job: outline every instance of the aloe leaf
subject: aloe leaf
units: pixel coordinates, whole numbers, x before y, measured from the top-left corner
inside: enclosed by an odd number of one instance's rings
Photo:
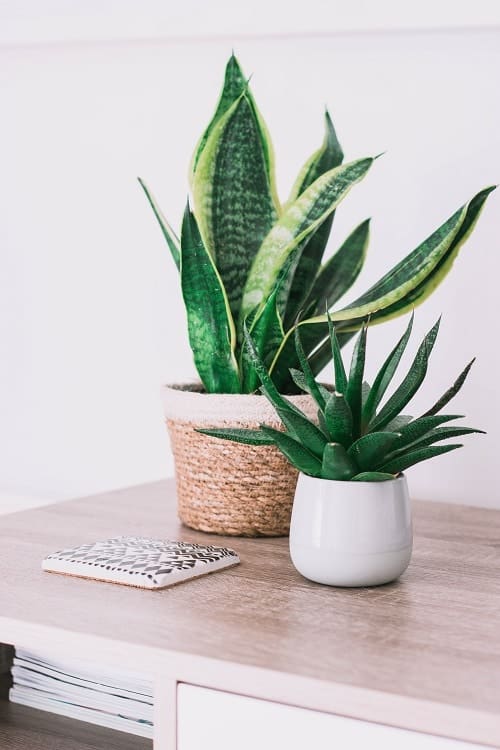
[[[311,315],[320,315],[326,309],[330,309],[351,287],[356,280],[364,264],[369,241],[369,232],[370,220],[368,219],[355,228],[338,250],[322,267],[319,272],[304,304],[304,309],[311,310]]]
[[[327,310],[328,329],[331,348],[331,352],[334,368],[334,381],[336,391],[345,395],[347,390],[348,382],[347,375],[345,370],[341,353],[339,341],[328,311]]]
[[[279,407],[275,407],[280,418],[293,437],[295,438],[315,456],[321,457],[327,440],[321,430],[304,415],[290,410],[290,409]]]
[[[240,382],[236,360],[234,355],[235,339],[234,325],[222,282],[212,259],[205,247],[199,232],[195,218],[188,205],[184,215],[181,238],[181,286],[187,313],[189,339],[198,373],[208,393],[240,393]]]
[[[326,479],[345,481],[351,479],[357,473],[357,469],[355,465],[349,457],[344,447],[340,443],[332,442],[326,445],[324,450],[322,462],[322,477]]]
[[[396,458],[390,460],[378,468],[378,471],[393,474],[397,474],[418,463],[462,447],[462,444],[451,444],[443,446],[432,446],[418,449],[407,453]]]
[[[326,339],[319,345],[309,357],[309,362],[312,370],[315,375],[321,372],[326,365],[331,361],[332,357],[330,340]],[[340,350],[355,334],[355,332],[344,334],[336,334],[338,343]]]
[[[291,367],[290,373],[293,380],[299,390],[312,396],[312,393],[309,387],[308,381],[306,379],[302,371]],[[316,384],[324,403],[326,403],[332,392],[320,383]]]
[[[196,170],[199,158],[214,127],[233,104],[246,89],[247,84],[238,61],[233,53],[226,66],[224,84],[215,112],[210,122],[199,141],[196,147],[192,160],[190,171],[192,175]]]
[[[462,418],[463,415],[431,415],[418,418],[401,427],[400,432],[400,437],[397,444],[398,449],[409,445],[419,439],[438,426],[447,422]]]
[[[470,434],[487,434],[482,430],[458,426],[456,427],[439,427],[432,430],[418,440],[416,440],[401,451],[398,450],[398,455],[410,449],[413,451],[417,449],[432,445],[437,442],[451,438],[464,436]]]
[[[325,406],[325,400],[310,368],[309,363],[303,348],[300,336],[300,332],[297,327],[295,330],[295,345],[300,365],[308,387],[308,391],[312,396],[320,409],[324,410]]]
[[[290,436],[284,433],[269,427],[265,425],[261,425],[261,430],[272,439],[275,444],[293,466],[305,474],[315,477],[321,477],[321,461],[313,455],[302,445]]]
[[[371,482],[386,481],[393,480],[395,475],[385,472],[376,472],[372,471],[370,472],[362,472],[352,477],[351,481],[367,481]]]
[[[243,93],[214,126],[200,155],[193,181],[195,212],[203,239],[217,266],[227,294],[234,319],[238,319],[244,284],[255,257],[264,239],[269,233],[277,218],[277,213],[266,156],[267,145],[263,143],[263,134],[253,106],[247,94]],[[244,318],[252,311],[247,307]],[[273,284],[266,290],[270,295]]]
[[[475,360],[475,358],[469,362],[453,384],[440,398],[431,408],[422,415],[424,417],[437,414],[460,390],[464,383]]]
[[[174,261],[178,269],[180,269],[180,242],[174,231],[163,214],[156,200],[144,181],[140,178],[137,178],[147,198],[155,216],[159,224]]]
[[[254,318],[249,330],[256,349],[265,367],[269,366],[275,352],[279,347],[284,337],[283,325],[279,314],[277,302],[278,288],[276,288],[269,298],[259,315]],[[240,367],[242,374],[242,390],[246,393],[253,393],[259,384],[259,376],[248,355],[248,348],[244,346],[241,348]]]
[[[338,324],[342,323],[342,330],[357,329],[368,315],[372,316],[371,322],[381,322],[401,315],[422,303],[443,280],[451,268],[462,246],[470,235],[478,219],[487,197],[496,187],[488,187],[477,194],[411,253],[383,277],[363,295],[346,307],[332,314],[333,320]]]
[[[353,431],[353,420],[351,410],[348,403],[343,394],[334,391],[327,402],[324,411],[325,422],[330,436],[333,442],[341,444],[346,448],[351,444]]]
[[[407,327],[403,335],[383,364],[374,381],[369,395],[364,406],[362,416],[362,422],[365,426],[370,422],[396,371],[402,356],[405,350],[412,331],[414,317],[413,312]]]
[[[353,186],[365,176],[373,162],[373,158],[365,158],[330,170],[316,180],[286,209],[264,240],[255,258],[244,289],[242,307],[242,314],[245,318],[254,307],[261,304],[273,288],[282,266],[291,252],[313,233],[333,211]]]
[[[270,437],[265,435],[260,429],[258,430],[241,428],[212,428],[208,429],[196,429],[197,432],[213,437],[243,444],[256,446],[263,445],[273,445],[274,441]]]
[[[392,420],[384,426],[384,431],[399,432],[414,419],[412,415],[398,414],[400,415],[395,416]]]
[[[286,297],[285,326],[288,327],[293,324],[297,315],[304,305],[305,300],[317,274],[329,237],[333,220],[333,212],[318,228],[309,239],[302,249],[288,293]],[[287,206],[292,203],[318,178],[326,172],[340,165],[344,156],[328,111],[325,111],[325,135],[322,146],[311,156],[302,169],[293,187]]]
[[[368,471],[377,467],[391,451],[397,443],[400,436],[399,433],[389,432],[378,432],[365,435],[358,439],[349,447],[348,452],[349,457],[355,462],[361,471]]]
[[[417,391],[425,378],[427,372],[428,360],[436,339],[439,328],[440,321],[439,319],[423,340],[419,348],[408,373],[405,377],[400,385],[379,412],[368,425],[368,431],[373,432],[381,430],[396,416],[403,410]]]
[[[352,356],[350,371],[345,395],[352,414],[352,429],[353,437],[356,438],[360,436],[361,430],[362,397],[362,390],[365,362],[367,327],[364,325],[356,341]]]

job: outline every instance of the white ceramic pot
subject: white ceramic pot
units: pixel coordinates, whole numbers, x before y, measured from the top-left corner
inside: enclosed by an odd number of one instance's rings
[[[411,508],[407,485],[404,474],[393,480],[381,482],[360,482],[338,481],[314,478],[300,473],[293,506],[290,533],[290,553],[293,564],[302,575],[315,582],[336,586],[355,587],[380,585],[398,578],[408,567],[412,550],[412,531]]]

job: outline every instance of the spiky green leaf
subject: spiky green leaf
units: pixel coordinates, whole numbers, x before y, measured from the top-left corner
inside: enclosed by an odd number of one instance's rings
[[[362,396],[362,390],[365,362],[367,327],[364,325],[356,341],[352,356],[350,371],[345,395],[352,414],[352,432],[355,439],[360,436],[361,430]]]
[[[348,380],[343,361],[338,337],[330,316],[329,312],[327,311],[328,330],[331,348],[331,352],[334,368],[334,381],[336,391],[344,395],[346,395]]]
[[[475,360],[475,358],[467,364],[467,365],[450,388],[443,394],[433,406],[422,415],[424,417],[437,414],[460,390],[464,383]]]
[[[403,410],[417,391],[425,378],[427,371],[429,357],[435,342],[436,337],[439,329],[440,320],[439,319],[426,336],[422,342],[407,374],[400,385],[378,413],[368,425],[368,431],[372,432],[381,430],[396,416]]]
[[[181,285],[187,316],[189,339],[199,375],[208,393],[240,393],[240,383],[238,369],[234,354],[235,340],[234,325],[222,282],[212,259],[205,247],[199,232],[195,218],[187,205],[184,216],[181,237]]]
[[[401,456],[397,457],[378,467],[378,471],[393,474],[397,474],[418,463],[432,458],[462,447],[462,444],[452,444],[443,446],[433,446],[422,448],[406,453]]]
[[[348,449],[348,455],[357,465],[361,471],[369,471],[375,469],[391,451],[398,442],[400,436],[399,433],[389,432],[378,432],[365,435],[354,442]]]
[[[395,478],[393,474],[381,472],[362,472],[352,477],[351,481],[366,481],[370,482],[387,481],[392,480]]]
[[[362,424],[365,426],[369,424],[397,369],[410,337],[414,318],[412,313],[407,327],[403,335],[383,364],[375,379],[363,409],[362,416]]]
[[[340,443],[332,442],[326,445],[324,450],[322,462],[322,477],[328,479],[346,481],[352,478],[357,472],[357,468],[348,455],[344,447]]]
[[[174,231],[163,214],[156,200],[144,181],[140,178],[137,179],[142,188],[146,196],[156,218],[159,224],[174,261],[178,269],[180,269],[180,242]]]
[[[325,422],[332,441],[341,444],[346,448],[352,443],[353,427],[353,420],[351,410],[347,401],[343,394],[334,391],[330,396],[326,404],[324,411]]]
[[[261,430],[272,439],[275,444],[293,466],[297,469],[305,474],[315,477],[321,477],[321,461],[313,455],[300,443],[289,435],[274,429],[265,425],[261,425]]]
[[[242,314],[244,318],[268,296],[274,285],[283,264],[292,251],[312,234],[325,220],[347,194],[351,188],[365,176],[373,162],[373,158],[365,158],[330,170],[320,177],[309,187],[287,208],[268,234],[257,253],[245,286],[242,305]]]
[[[241,428],[215,428],[203,429],[199,428],[195,430],[200,433],[208,436],[248,445],[258,446],[265,445],[274,445],[273,439],[266,435],[260,430]]]
[[[399,432],[408,424],[414,419],[412,415],[399,414],[395,417],[384,427],[385,431]]]
[[[310,368],[308,360],[304,351],[300,336],[300,332],[297,327],[295,330],[295,345],[301,368],[307,383],[307,390],[312,396],[316,402],[319,408],[323,410],[325,407],[325,399],[318,385]]]
[[[401,451],[398,450],[397,455],[401,455],[402,451],[406,452],[411,449],[412,451],[421,448],[432,445],[437,442],[440,442],[447,439],[464,436],[470,434],[486,434],[484,431],[472,428],[458,426],[456,427],[439,427],[432,430],[422,437],[408,445]]]
[[[400,438],[397,445],[398,449],[409,445],[422,437],[440,425],[447,422],[462,418],[462,415],[431,415],[420,417],[411,421],[400,428]]]

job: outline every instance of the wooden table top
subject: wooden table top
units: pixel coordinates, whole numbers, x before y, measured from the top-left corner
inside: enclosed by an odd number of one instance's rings
[[[290,563],[287,539],[246,539],[211,536],[189,530],[177,521],[173,482],[168,480],[0,517],[0,640],[20,645],[59,644],[88,657],[100,648],[113,661],[123,660],[160,672],[172,670],[180,679],[306,706],[500,746],[500,511],[424,502],[414,502],[415,536],[414,553],[410,567],[398,582],[377,588],[351,590],[326,587],[303,580]],[[240,555],[241,565],[157,592],[45,573],[40,568],[42,557],[58,549],[111,536],[132,534],[232,546]]]

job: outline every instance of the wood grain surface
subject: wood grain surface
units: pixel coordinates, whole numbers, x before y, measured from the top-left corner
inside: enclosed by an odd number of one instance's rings
[[[415,544],[411,566],[398,582],[381,587],[355,590],[330,588],[306,581],[294,569],[289,559],[287,539],[232,539],[201,534],[180,525],[176,517],[173,482],[165,481],[0,517],[0,640],[38,638],[39,642],[61,643],[90,657],[97,647],[113,661],[142,663],[147,669],[172,674],[178,679],[426,731],[500,746],[500,511],[432,503],[414,502]],[[241,565],[167,590],[151,592],[41,572],[40,563],[46,554],[65,547],[123,534],[130,534],[217,544],[234,548],[240,555]]]
[[[5,750],[152,750],[153,746],[152,740],[136,737],[125,733],[98,727],[88,723],[77,721],[46,712],[11,703],[0,701],[0,749]]]

